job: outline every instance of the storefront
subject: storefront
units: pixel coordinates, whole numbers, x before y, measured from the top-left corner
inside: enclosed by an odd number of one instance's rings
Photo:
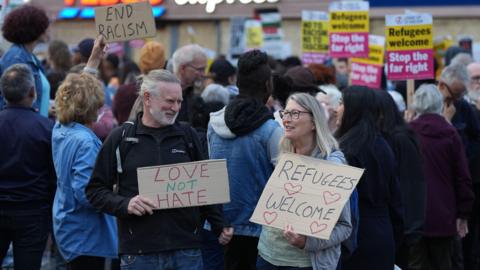
[[[281,17],[281,27],[283,34],[283,39],[291,47],[291,54],[300,55],[300,23],[302,10],[314,10],[327,11],[329,2],[316,0],[151,0],[157,25],[157,35],[154,39],[165,44],[168,54],[172,53],[174,49],[185,44],[195,42],[217,53],[229,54],[231,43],[231,23],[233,18],[238,17],[252,18],[261,11],[278,11]],[[384,35],[384,15],[389,14],[395,14],[404,13],[406,9],[418,12],[425,12],[432,13],[434,17],[434,36],[451,35],[454,39],[461,35],[470,35],[474,41],[480,41],[480,33],[477,28],[480,23],[480,5],[477,0],[439,1],[428,0],[421,3],[425,6],[415,6],[417,1],[400,1],[396,4],[385,0],[370,1],[370,33]],[[131,2],[135,0],[32,0],[33,3],[39,4],[46,8],[50,16],[55,19],[52,29],[52,37],[64,40],[70,44],[75,44],[83,38],[95,36],[95,28],[92,11],[94,6],[123,2]],[[73,8],[78,10],[66,16],[64,11]],[[138,49],[132,48],[132,55],[136,58]]]

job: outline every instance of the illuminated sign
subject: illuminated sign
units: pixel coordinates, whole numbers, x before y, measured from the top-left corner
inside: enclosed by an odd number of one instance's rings
[[[84,19],[94,19],[95,15],[95,7],[115,5],[118,4],[130,4],[139,2],[143,2],[143,0],[63,0],[66,7],[61,10],[58,15],[58,19],[77,19],[75,18]],[[153,12],[154,18],[158,18],[162,16],[166,11],[165,7],[159,5],[163,4],[164,0],[149,0]]]
[[[64,0],[64,4],[67,6],[73,6],[77,3],[81,6],[106,6],[118,4],[128,4],[140,2],[144,2],[141,0]],[[159,5],[163,3],[163,0],[150,0],[150,5],[154,6],[155,5]]]
[[[280,0],[227,0],[175,0],[176,5],[188,5],[186,4],[194,5],[198,4],[202,5],[206,5],[205,9],[207,13],[212,13],[214,12],[217,5],[222,3],[227,4],[233,4],[237,2],[241,4],[255,4],[272,3],[276,3]]]

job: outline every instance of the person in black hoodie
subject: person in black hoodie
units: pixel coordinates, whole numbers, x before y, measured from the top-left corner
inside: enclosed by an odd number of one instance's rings
[[[378,270],[394,269],[396,245],[400,240],[403,234],[403,213],[400,187],[395,172],[395,158],[393,152],[376,125],[376,108],[374,90],[360,86],[350,86],[343,91],[342,102],[337,109],[338,121],[339,126],[335,134],[349,165],[366,169],[357,186],[359,201],[359,214],[358,245],[349,258],[343,255],[341,270],[359,269]]]
[[[126,123],[122,126],[114,129],[103,145],[97,157],[90,181],[86,189],[86,195],[91,204],[99,210],[117,217],[119,240],[119,250],[122,268],[135,269],[158,269],[203,270],[200,248],[202,244],[200,231],[206,219],[210,222],[220,244],[226,244],[232,238],[232,229],[225,227],[219,205],[207,205],[179,208],[153,210],[158,206],[152,200],[139,194],[138,185],[137,168],[142,167],[172,164],[202,160],[206,158],[203,154],[199,140],[194,130],[189,126],[175,122],[183,99],[179,80],[167,70],[153,70],[143,77],[140,94],[143,99],[143,112],[139,112],[132,126]],[[122,143],[129,143],[128,152],[126,146],[122,148]],[[119,192],[112,191],[115,183]],[[165,201],[159,199],[158,204]]]
[[[393,99],[388,92],[381,90],[375,92],[377,100],[378,110],[378,122],[381,133],[387,141],[392,149],[396,160],[396,169],[402,195],[402,200],[404,204],[404,229],[403,240],[400,246],[397,250],[396,261],[397,265],[402,269],[407,270],[411,269],[409,263],[410,257],[416,255],[411,253],[411,249],[422,237],[425,215],[426,192],[424,171],[423,172],[420,148],[417,138],[413,130],[407,126],[396,105]]]
[[[268,64],[268,56],[257,49],[246,53],[241,56],[238,63],[238,79],[239,95],[228,104],[224,109],[211,114],[207,135],[209,143],[210,155],[212,159],[226,158],[229,178],[231,202],[223,206],[224,214],[227,221],[235,230],[234,236],[225,249],[225,269],[256,270],[257,247],[262,225],[254,224],[249,221],[265,185],[273,170],[278,151],[279,142],[283,132],[278,123],[273,119],[273,115],[265,105],[272,91],[272,85],[271,70]]]

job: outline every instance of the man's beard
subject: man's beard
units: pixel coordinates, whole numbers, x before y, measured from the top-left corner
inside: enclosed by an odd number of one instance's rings
[[[172,117],[167,116],[165,112],[165,111],[158,110],[154,109],[152,107],[148,109],[150,113],[156,122],[158,123],[162,126],[166,126],[174,124],[175,121],[178,115],[178,112]]]
[[[468,90],[468,96],[473,102],[477,102],[479,100],[480,96],[480,89],[478,90]]]

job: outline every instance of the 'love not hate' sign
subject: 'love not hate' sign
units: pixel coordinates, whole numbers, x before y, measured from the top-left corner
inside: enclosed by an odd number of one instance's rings
[[[323,239],[329,239],[331,232],[340,216],[342,210],[363,173],[362,169],[295,154],[282,154],[277,165],[268,182],[262,194],[250,221],[280,229],[284,229],[287,225],[291,225],[296,233]]]
[[[194,162],[167,165],[137,168],[139,191],[139,195],[147,197],[157,204],[157,209],[178,208],[225,203],[230,201],[227,169],[226,164],[226,160],[222,160],[209,160]]]
[[[154,37],[156,34],[156,28],[151,6],[148,1],[144,2],[141,2],[129,4],[121,4],[95,8],[95,21],[97,33],[99,35],[103,35],[107,42],[124,41],[149,37]]]

